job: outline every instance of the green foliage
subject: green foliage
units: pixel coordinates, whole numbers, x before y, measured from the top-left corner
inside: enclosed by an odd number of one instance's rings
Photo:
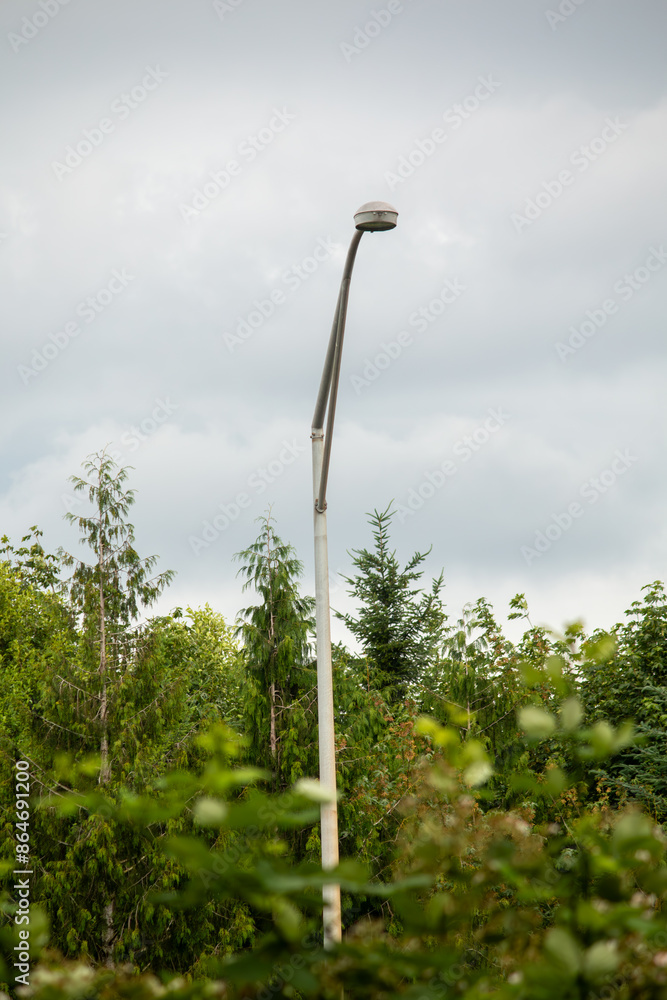
[[[29,533],[21,538],[22,544],[17,550],[12,546],[8,537],[4,534],[0,540],[4,544],[0,548],[0,554],[5,556],[3,562],[10,566],[20,577],[36,590],[50,590],[55,593],[60,584],[60,561],[58,556],[45,552],[39,540],[44,533],[35,525],[29,529]],[[29,547],[24,543],[33,542]]]
[[[475,791],[491,764],[480,741],[462,740],[458,730],[425,720],[418,725],[424,752],[415,791],[398,806],[403,822],[392,882],[384,885],[369,881],[360,866],[344,862],[336,872],[323,873],[314,865],[294,866],[285,855],[283,832],[312,821],[314,803],[307,785],[277,796],[253,790],[239,800],[234,790],[256,783],[258,774],[228,766],[235,741],[219,729],[200,742],[209,759],[200,775],[181,772],[164,779],[153,794],[112,800],[96,791],[75,795],[73,805],[89,815],[100,831],[95,844],[103,843],[105,823],[140,837],[149,826],[157,836],[158,853],[190,874],[186,881],[155,880],[146,895],[146,903],[173,925],[184,915],[188,932],[179,940],[186,950],[197,935],[202,909],[222,931],[226,904],[256,913],[252,952],[203,949],[197,970],[205,977],[130,975],[129,967],[95,968],[80,961],[64,966],[56,954],[47,951],[31,975],[31,997],[56,1000],[79,994],[90,997],[225,996],[229,998],[281,996],[370,998],[437,996],[480,1000],[484,997],[521,1000],[555,1000],[596,996],[661,997],[667,989],[667,918],[661,906],[667,891],[667,842],[658,825],[637,811],[601,812],[588,809],[570,824],[534,825],[527,810],[482,812]],[[324,953],[318,940],[321,886],[332,877],[339,881],[358,920],[343,943]],[[574,742],[580,756],[603,753],[592,730],[581,730],[575,723],[581,711],[572,703],[547,725],[535,712],[523,715],[534,741],[540,730]],[[365,920],[363,901],[375,895],[387,913],[384,923]],[[626,738],[611,730],[611,746],[620,746]],[[1,943],[7,957],[13,939],[5,933]],[[46,806],[69,812],[65,801]],[[191,811],[197,825],[187,827]]]
[[[520,666],[524,658],[502,635],[491,608],[483,598],[474,605],[465,607],[462,616],[455,625],[444,628],[439,655],[424,674],[421,686],[420,706],[422,711],[432,714],[441,721],[459,726],[467,735],[483,736],[485,745],[494,758],[497,767],[507,768],[516,754],[515,710],[526,696]]]
[[[44,866],[35,883],[35,892],[43,898],[52,921],[52,943],[67,955],[89,955],[95,962],[128,961],[138,968],[162,967],[180,970],[197,967],[202,953],[215,946],[224,950],[242,945],[255,926],[242,908],[228,913],[224,934],[207,907],[191,918],[156,909],[147,896],[158,887],[177,887],[185,877],[184,871],[158,848],[160,839],[177,830],[192,830],[192,815],[166,817],[163,827],[151,825],[144,830],[116,822],[115,809],[140,794],[157,798],[161,776],[174,767],[202,768],[210,754],[196,744],[197,733],[213,721],[238,714],[239,654],[225,620],[208,608],[153,620],[134,632],[124,672],[116,683],[114,701],[109,717],[109,758],[111,775],[103,804],[92,810],[80,807],[73,812],[58,811],[59,796],[71,787],[87,789],[95,779],[57,756],[46,783],[49,794],[46,806],[36,813],[32,831],[33,845]],[[50,704],[45,693],[45,713],[84,735],[91,730],[89,701],[83,699],[81,685],[56,683]],[[81,740],[73,757],[81,762],[83,749],[92,745]],[[112,899],[113,911],[106,909]]]
[[[75,653],[76,635],[68,608],[56,592],[41,589],[41,583],[30,573],[8,561],[1,561],[0,569],[0,752],[8,753],[11,745],[20,740],[26,754],[33,755],[51,739],[51,728],[46,721],[37,717],[35,707],[39,704],[45,676],[67,661]]]
[[[133,619],[168,581],[168,574],[149,579],[154,560],[140,560],[133,545],[133,529],[125,519],[132,496],[120,489],[126,472],[116,470],[102,452],[87,467],[98,475],[89,486],[89,496],[97,506],[93,518],[77,518],[98,558],[91,567],[79,562],[67,589],[41,569],[59,563],[33,547],[15,552],[7,542],[5,552],[10,558],[0,563],[0,672],[0,759],[2,818],[0,844],[5,857],[13,851],[11,779],[15,759],[29,760],[34,788],[51,804],[33,811],[30,829],[31,849],[39,864],[32,880],[33,899],[41,900],[51,922],[51,944],[68,956],[88,956],[95,962],[129,961],[135,967],[194,968],[207,947],[237,948],[251,935],[254,923],[242,907],[229,913],[223,935],[205,906],[195,918],[174,917],[146,902],[154,886],[177,886],[186,874],[156,846],[164,831],[118,826],[111,805],[139,793],[156,796],[156,781],[173,766],[202,768],[208,755],[194,740],[203,727],[224,718],[237,721],[241,716],[242,676],[239,652],[229,626],[212,608],[180,610],[137,626]],[[91,788],[105,766],[106,811],[58,810],[53,805],[72,789]],[[191,830],[193,817],[167,820]],[[97,749],[97,764],[91,777],[90,754]]]
[[[259,603],[242,611],[236,633],[207,605],[136,623],[171,577],[153,575],[155,559],[140,560],[127,518],[134,494],[125,488],[126,474],[102,452],[87,460],[88,481],[73,479],[94,505],[90,517],[74,517],[95,557],[90,564],[46,554],[34,527],[16,550],[4,537],[0,572],[0,860],[14,857],[15,835],[11,790],[14,761],[28,759],[32,776],[31,985],[25,996],[54,1000],[70,997],[262,997],[438,998],[544,1000],[667,996],[667,843],[660,822],[667,819],[667,601],[662,583],[648,585],[623,626],[587,637],[577,622],[558,635],[531,624],[524,594],[512,599],[509,618],[527,622],[522,639],[510,643],[483,598],[448,625],[440,601],[441,577],[426,595],[418,586],[423,552],[401,569],[389,547],[390,510],[372,515],[376,551],[357,550],[351,587],[361,606],[353,624],[364,655],[333,649],[342,866],[334,873],[319,868],[317,757],[316,683],[310,648],[313,602],[299,595],[300,562],[264,517],[258,541],[238,555],[246,587],[255,588]],[[12,860],[0,861],[0,988],[11,981],[16,934]],[[321,944],[321,888],[333,879],[343,888],[344,943],[324,953]],[[67,587],[59,579],[62,564],[76,567]]]
[[[110,738],[119,687],[128,676],[133,644],[131,624],[139,618],[140,608],[152,605],[173,576],[172,570],[151,578],[157,556],[140,559],[134,547],[134,528],[127,520],[129,509],[134,502],[134,491],[122,489],[128,473],[103,450],[87,458],[83,466],[90,480],[70,476],[75,492],[87,492],[93,510],[91,515],[65,514],[66,519],[77,524],[82,536],[81,543],[90,546],[95,562],[89,564],[61,551],[63,565],[75,567],[69,586],[70,603],[80,616],[83,639],[76,678],[64,676],[62,683],[77,691],[87,703],[84,711],[88,722],[97,718],[101,761],[100,784],[111,781]],[[97,702],[98,707],[94,712],[89,708]]]
[[[639,741],[611,763],[594,771],[592,777],[597,783],[600,793],[613,803],[628,801],[640,802],[661,822],[667,821],[667,598],[663,584],[657,581],[642,588],[644,592],[643,602],[635,600],[627,613],[632,620],[615,628],[608,639],[602,662],[588,658],[583,667],[582,697],[590,716],[616,723],[632,717],[636,722]],[[595,634],[584,647],[588,653],[605,641],[606,636]]]
[[[175,609],[170,616],[150,620],[139,633],[137,666],[141,666],[142,681],[138,684],[138,677],[128,677],[127,694],[122,729],[124,734],[131,725],[137,726],[137,754],[141,753],[140,740],[146,745],[145,734],[153,731],[158,755],[155,765],[160,772],[167,768],[191,766],[199,758],[193,739],[201,729],[214,722],[225,721],[238,730],[243,716],[243,671],[241,653],[232,631],[222,615],[207,604],[202,608]],[[160,723],[160,738],[150,720]]]
[[[375,551],[353,550],[353,563],[359,571],[353,578],[345,577],[350,586],[350,593],[360,604],[358,618],[348,614],[336,613],[361,645],[371,664],[371,683],[375,688],[386,691],[391,701],[399,701],[406,696],[412,683],[417,681],[434,656],[445,617],[440,598],[443,576],[434,579],[429,594],[412,585],[424,575],[418,568],[429,554],[417,552],[402,570],[394,553],[389,550],[389,529],[393,512],[390,505],[382,512],[374,511],[368,521],[374,528]]]
[[[261,599],[260,603],[241,610],[236,634],[242,638],[247,681],[244,728],[250,738],[252,759],[273,772],[275,789],[284,788],[302,776],[317,773],[315,675],[311,662],[309,636],[314,627],[312,616],[315,601],[300,596],[297,585],[303,566],[295,556],[293,548],[276,536],[269,513],[261,519],[262,529],[257,541],[234,557],[242,562],[239,572],[244,578],[244,590],[252,586]]]
[[[69,477],[75,492],[85,492],[94,510],[90,516],[65,513],[66,520],[77,525],[82,536],[81,544],[88,545],[96,557],[92,566],[62,551],[60,556],[66,566],[76,566],[70,585],[70,600],[85,618],[104,616],[112,629],[127,627],[139,617],[140,609],[152,605],[174,576],[173,571],[167,571],[154,577],[149,576],[157,561],[156,555],[141,560],[134,547],[134,527],[127,520],[129,509],[135,501],[134,490],[123,490],[129,467],[121,467],[107,454],[106,449],[88,457],[83,464],[88,480],[75,476]]]

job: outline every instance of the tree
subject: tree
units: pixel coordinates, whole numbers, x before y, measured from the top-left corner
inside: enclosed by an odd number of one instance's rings
[[[77,713],[81,702],[87,727],[94,717],[98,727],[100,755],[99,785],[109,786],[112,776],[110,745],[113,724],[120,721],[118,693],[128,674],[134,673],[132,688],[136,691],[139,679],[132,670],[133,642],[132,627],[139,617],[140,610],[153,604],[174,574],[170,571],[150,577],[158,557],[140,558],[134,547],[134,527],[127,519],[130,506],[134,503],[134,491],[122,488],[129,471],[117,465],[105,449],[88,457],[82,465],[89,478],[69,477],[75,492],[85,492],[94,509],[90,515],[65,514],[66,520],[76,524],[83,536],[79,541],[93,550],[94,562],[89,564],[61,550],[60,556],[64,565],[75,569],[69,584],[70,603],[78,616],[83,635],[81,658],[75,677],[61,676],[60,688],[66,687],[70,696],[76,691]],[[115,892],[120,870],[117,844],[111,824],[97,817],[84,824],[89,847],[94,848],[94,875],[103,867],[100,877],[100,890],[103,897],[103,947],[107,964],[111,964],[115,931],[114,924]],[[64,876],[76,864],[79,844],[62,860],[61,871]]]
[[[99,719],[101,764],[99,780],[102,785],[110,781],[109,735],[110,690],[118,685],[128,664],[132,624],[138,619],[141,608],[152,605],[173,577],[174,571],[166,571],[154,577],[150,576],[157,560],[156,556],[140,559],[134,547],[134,527],[126,520],[130,506],[135,502],[134,491],[122,489],[130,467],[119,467],[104,450],[88,457],[83,468],[91,478],[87,480],[77,476],[69,477],[75,492],[86,492],[95,511],[89,516],[66,513],[65,518],[78,526],[82,534],[81,543],[89,545],[95,556],[94,563],[88,564],[63,551],[61,557],[65,566],[76,566],[70,584],[70,601],[81,617],[87,648],[87,661],[99,675],[91,696],[100,703],[95,716]]]
[[[359,572],[353,577],[344,577],[350,586],[349,593],[361,603],[357,619],[349,614],[336,613],[361,645],[372,666],[371,682],[374,687],[385,690],[391,701],[402,700],[435,655],[445,615],[440,597],[443,581],[443,574],[432,581],[431,591],[426,593],[412,585],[424,575],[419,568],[430,551],[415,554],[402,570],[394,552],[389,550],[389,526],[394,512],[390,504],[385,511],[369,513],[369,522],[374,528],[375,551],[353,549],[353,562]]]
[[[602,645],[607,646],[607,655],[600,661],[587,656],[582,673],[582,697],[590,718],[616,724],[628,719],[636,720],[639,740],[607,765],[593,772],[593,777],[614,803],[625,798],[641,802],[663,823],[667,818],[667,597],[662,581],[656,581],[643,587],[643,601],[634,601],[626,613],[630,620],[615,626],[609,635],[596,632],[584,646],[585,652],[594,651]]]
[[[66,954],[108,964],[128,962],[140,969],[151,965],[186,971],[196,969],[206,956],[238,948],[255,932],[246,904],[215,905],[208,903],[188,914],[154,906],[152,892],[178,888],[185,878],[183,867],[160,851],[160,841],[169,833],[193,831],[192,810],[175,819],[167,812],[143,829],[114,817],[114,807],[128,808],[139,793],[157,799],[164,773],[174,767],[205,771],[210,754],[197,745],[197,736],[212,723],[225,720],[239,724],[242,717],[242,675],[239,649],[224,619],[210,608],[186,609],[139,624],[136,619],[167,575],[150,579],[153,561],[138,558],[126,512],[134,494],[123,489],[124,471],[97,461],[87,484],[95,504],[92,516],[75,519],[93,545],[91,565],[72,559],[74,574],[65,586],[59,579],[61,560],[45,554],[35,527],[16,551],[5,538],[0,567],[0,843],[3,857],[12,854],[15,836],[12,794],[14,762],[22,759],[30,763],[31,789],[42,794],[32,802],[30,836],[35,868],[30,897],[36,908],[42,901],[51,921],[51,944]],[[97,796],[90,808],[82,804],[63,813],[54,807],[71,789],[92,791]],[[106,688],[106,742],[101,741],[100,713]],[[90,756],[101,748],[107,776],[99,783],[100,759]],[[106,675],[100,675],[100,650],[105,651]],[[5,875],[11,892],[12,873]]]
[[[34,525],[23,539],[21,547],[14,549],[6,535],[2,539],[0,574],[0,744],[3,753],[11,754],[10,745],[19,742],[25,754],[36,755],[51,743],[53,728],[37,714],[44,686],[50,672],[75,657],[77,640],[72,613],[60,592],[57,557],[45,553],[39,541],[42,533]],[[34,538],[33,545],[25,545]]]
[[[35,590],[44,591],[49,591],[54,594],[61,590],[60,575],[60,558],[54,554],[46,553],[39,539],[44,535],[35,524],[29,528],[29,533],[21,538],[22,544],[19,549],[15,549],[6,535],[1,536],[0,541],[4,544],[0,548],[0,554],[5,556],[5,561],[20,577],[26,584],[30,584]],[[30,547],[25,544],[32,541]]]
[[[493,610],[483,598],[472,605],[467,605],[455,625],[444,629],[439,654],[425,674],[421,687],[420,708],[444,722],[458,726],[463,735],[481,736],[498,763],[516,731],[514,715],[523,690],[518,665],[519,658],[513,646],[502,635],[493,616]]]
[[[252,586],[261,598],[261,603],[241,610],[236,634],[243,639],[245,664],[250,684],[246,706],[246,727],[251,740],[254,761],[273,770],[276,787],[282,787],[304,774],[304,763],[315,760],[316,682],[311,660],[309,637],[314,628],[313,617],[314,599],[299,595],[298,581],[303,569],[292,546],[283,542],[275,533],[270,512],[260,520],[263,528],[258,538],[250,547],[234,555],[242,564],[238,574],[245,578],[244,591]]]
[[[180,635],[177,661],[184,665],[188,680],[188,723],[201,729],[211,722],[223,721],[238,733],[243,727],[245,694],[243,687],[244,680],[242,654],[234,635],[234,629],[228,625],[223,615],[214,611],[207,602],[203,608],[175,609],[170,619],[166,619],[169,635],[175,640]],[[178,759],[171,750],[170,758],[172,765]],[[168,652],[167,659],[174,659]],[[176,744],[183,745],[179,738]],[[185,759],[181,762],[187,767]]]

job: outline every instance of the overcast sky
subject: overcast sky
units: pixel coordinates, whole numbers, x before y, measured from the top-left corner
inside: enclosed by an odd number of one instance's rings
[[[665,447],[667,239],[667,3],[657,0],[379,0],[375,3],[312,0],[3,0],[0,10],[3,153],[0,192],[3,322],[0,529],[16,542],[35,523],[43,530],[45,548],[78,551],[77,532],[62,517],[75,507],[68,482],[88,454],[109,445],[122,465],[132,465],[138,550],[178,573],[159,608],[208,602],[232,620],[243,603],[232,555],[253,541],[269,504],[280,536],[294,545],[304,564],[303,591],[313,593],[310,425],[354,213],[366,200],[386,200],[399,210],[396,230],[362,237],[353,276],[328,493],[332,605],[352,608],[336,574],[353,572],[348,549],[373,546],[366,512],[395,503],[392,540],[402,561],[428,546],[427,578],[444,569],[448,614],[484,595],[504,622],[512,595],[525,592],[534,621],[557,628],[581,616],[589,629],[618,622],[646,583],[665,578],[667,544]]]

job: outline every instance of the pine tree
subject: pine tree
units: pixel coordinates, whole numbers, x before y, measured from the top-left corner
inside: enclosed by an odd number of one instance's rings
[[[374,528],[375,551],[352,550],[353,563],[359,571],[354,577],[344,577],[350,586],[349,593],[359,601],[361,606],[357,618],[349,614],[335,613],[359,642],[371,663],[370,683],[385,692],[390,701],[399,701],[406,696],[412,682],[416,681],[435,654],[445,615],[440,597],[444,574],[434,579],[429,594],[412,585],[424,575],[418,568],[430,552],[416,552],[404,568],[400,568],[395,552],[389,550],[389,529],[392,515],[391,504],[382,512],[374,511],[368,521]]]

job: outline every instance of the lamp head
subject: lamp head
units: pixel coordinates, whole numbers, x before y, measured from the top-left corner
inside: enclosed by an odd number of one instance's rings
[[[386,231],[396,227],[398,213],[396,209],[387,203],[378,201],[374,201],[363,204],[354,215],[356,229],[363,231]]]

